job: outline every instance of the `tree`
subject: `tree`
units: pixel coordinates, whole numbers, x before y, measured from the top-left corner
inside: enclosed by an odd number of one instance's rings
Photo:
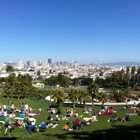
[[[14,86],[17,81],[17,78],[13,75],[11,74],[7,77],[6,82],[7,83],[11,86]]]
[[[83,106],[85,109],[86,103],[87,101],[88,103],[91,99],[90,95],[89,95],[87,90],[83,90],[81,91],[82,97],[83,98],[81,98],[83,102]]]
[[[6,68],[6,72],[12,74],[10,73],[14,71],[14,67],[10,65],[7,65]]]
[[[6,83],[4,87],[4,93],[8,94],[7,95],[8,100],[10,95],[14,90],[14,87],[12,86],[8,83]]]
[[[30,93],[32,97],[36,97],[37,96],[38,88],[37,88],[33,86],[30,88]]]
[[[28,74],[26,74],[22,77],[23,83],[24,85],[30,87],[32,86],[32,79],[33,81],[32,77]]]
[[[73,88],[69,90],[71,91],[68,92],[68,98],[73,104],[73,108],[75,108],[75,104],[78,100],[78,90]]]
[[[44,83],[45,81],[45,85],[47,85],[54,86],[59,84],[58,81],[58,77],[56,76],[52,76],[49,78],[45,79]]]
[[[70,85],[70,80],[67,76],[63,75],[62,80],[62,86],[64,87],[68,87],[69,83]]]
[[[140,75],[140,66],[137,70],[137,85],[139,88],[140,84],[140,77],[139,79]]]
[[[97,95],[99,91],[98,92],[99,89],[97,84],[93,83],[90,85],[89,85],[87,89],[88,89],[88,92],[91,97],[92,101],[92,105],[93,107],[94,97],[95,99]]]
[[[131,70],[131,82],[132,88],[134,88],[135,82],[135,75],[136,67],[134,65]]]
[[[58,78],[58,84],[61,86],[65,87],[69,85],[70,83],[70,81],[68,77],[64,75],[61,74],[63,73],[59,73],[58,76],[57,80]]]
[[[115,90],[113,90],[111,94],[112,94],[113,97],[116,102],[124,102],[124,96],[122,92]]]
[[[65,98],[65,94],[63,89],[57,89],[53,92],[52,99],[54,99],[54,101],[56,101],[58,105],[58,108],[60,108],[60,105],[64,102]]]
[[[80,103],[81,104],[82,104],[83,96],[83,92],[82,94],[83,90],[78,90],[78,100]]]
[[[23,83],[17,82],[15,85],[16,93],[18,97],[18,101],[19,100],[21,93],[22,95],[24,91],[24,87]]]
[[[19,83],[22,84],[22,90],[21,88],[22,92],[22,93],[26,99],[27,94],[27,92],[28,94],[32,86],[32,77],[31,76],[27,74],[23,75],[19,74],[17,78]]]
[[[82,80],[81,83],[83,85],[87,86],[91,84],[92,82],[93,84],[93,79],[91,78],[86,78]]]
[[[76,86],[80,84],[80,79],[78,78],[74,78],[73,80],[72,78],[73,85]]]
[[[45,97],[45,91],[43,89],[39,89],[38,91],[38,95],[41,100]]]
[[[126,70],[127,80],[127,88],[129,88],[129,84],[130,74],[129,75],[130,70],[129,65]]]
[[[100,92],[97,96],[97,100],[98,98],[99,102],[102,102],[103,106],[106,101],[107,103],[108,98],[107,94],[105,92]]]

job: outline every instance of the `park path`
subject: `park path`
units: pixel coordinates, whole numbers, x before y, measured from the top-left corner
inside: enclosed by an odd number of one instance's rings
[[[106,105],[110,105],[108,106],[115,105],[126,105],[126,103],[125,102],[121,103],[113,103],[107,102],[103,104]],[[128,105],[140,105],[140,99],[139,101],[133,100],[134,101],[130,101],[129,100]],[[50,101],[50,96],[47,96],[45,99],[49,101]],[[101,105],[103,103],[96,103],[98,102],[94,103],[94,105]],[[64,103],[73,103],[71,102],[66,100]],[[92,103],[86,103],[86,105],[92,105]],[[52,102],[55,100],[51,99]]]

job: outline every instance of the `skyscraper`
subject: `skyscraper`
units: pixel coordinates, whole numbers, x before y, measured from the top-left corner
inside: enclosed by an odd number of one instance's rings
[[[49,65],[50,64],[52,63],[50,57],[48,60]]]
[[[99,68],[101,68],[101,59],[99,59]]]
[[[20,59],[18,59],[17,65],[18,67],[22,67],[22,60]]]

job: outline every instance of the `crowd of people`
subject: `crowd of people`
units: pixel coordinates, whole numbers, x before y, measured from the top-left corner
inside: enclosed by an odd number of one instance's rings
[[[126,117],[117,117],[116,112],[112,107],[113,106],[102,106],[101,110],[100,110],[97,112],[96,112],[90,107],[85,107],[81,113],[80,115],[76,109],[72,109],[66,108],[65,112],[63,115],[60,108],[55,109],[55,108],[50,107],[45,110],[43,110],[40,106],[36,111],[23,100],[20,102],[18,103],[20,104],[19,108],[15,107],[14,103],[10,99],[9,106],[1,104],[0,102],[0,117],[3,118],[1,117],[5,118],[3,123],[5,127],[4,135],[8,135],[11,136],[11,133],[13,129],[14,131],[14,127],[23,128],[25,128],[23,136],[24,135],[25,136],[28,134],[32,134],[33,131],[37,131],[37,133],[40,129],[53,128],[54,128],[58,126],[60,121],[63,120],[67,120],[67,123],[60,129],[63,130],[67,131],[70,130],[83,130],[81,129],[85,126],[90,126],[92,122],[96,122],[98,121],[97,117],[104,115],[113,115],[107,120],[112,123],[113,123],[117,121],[124,122],[130,121],[131,119],[129,115],[126,115]],[[46,119],[38,125],[37,126],[36,120],[34,116],[42,113],[42,111],[47,111],[48,113],[48,117],[46,114]],[[89,113],[90,117],[87,120],[83,118],[84,114],[82,113]],[[71,121],[71,117],[75,119],[75,121]],[[136,109],[137,112],[140,110]],[[0,126],[0,130],[1,132],[1,128]]]

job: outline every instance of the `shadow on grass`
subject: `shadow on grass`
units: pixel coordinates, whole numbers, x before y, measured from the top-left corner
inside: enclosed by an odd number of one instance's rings
[[[91,132],[86,132],[83,130],[74,131],[63,134],[47,135],[49,134],[45,135],[46,136],[48,140],[50,139],[67,140],[85,140],[89,139],[89,140],[93,139],[98,140],[112,140],[110,139],[116,140],[120,140],[124,139],[131,140],[140,140],[140,123],[139,125],[131,126],[117,125],[116,127],[115,125],[111,128],[113,129],[108,129],[95,131]]]
[[[56,135],[48,134],[42,134],[42,136],[36,137],[33,135],[29,137],[22,137],[18,138],[14,137],[9,138],[6,136],[0,137],[0,140],[8,140],[6,139],[15,140],[20,140],[18,139],[24,140],[28,139],[33,140],[92,140],[90,139],[99,140],[125,140],[123,139],[132,140],[140,140],[140,124],[133,126],[125,126],[122,124],[120,125],[113,125],[112,129],[108,129],[93,131],[89,132],[83,131],[87,128],[85,126],[83,130],[71,131],[70,131],[66,133],[62,131],[62,133],[60,134],[54,134]]]

